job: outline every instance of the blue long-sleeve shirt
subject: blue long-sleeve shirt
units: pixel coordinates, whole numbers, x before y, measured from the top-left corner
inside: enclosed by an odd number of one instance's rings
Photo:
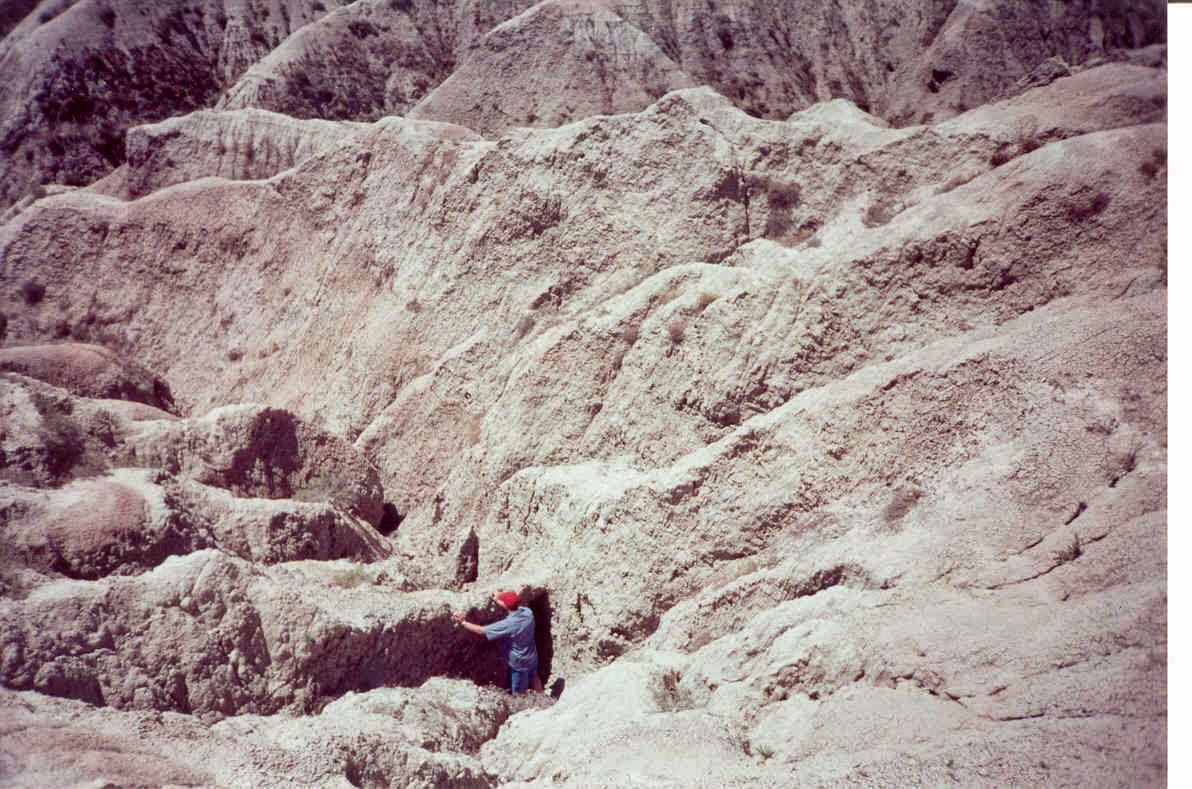
[[[499,647],[503,659],[513,671],[533,671],[537,669],[538,659],[534,636],[534,619],[532,611],[526,607],[522,606],[510,612],[508,616],[497,622],[484,626],[484,634],[489,641],[500,640]]]

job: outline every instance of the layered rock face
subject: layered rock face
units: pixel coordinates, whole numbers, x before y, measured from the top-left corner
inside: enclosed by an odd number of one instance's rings
[[[1163,785],[1166,775],[1166,78],[1161,9],[1154,4],[798,3],[438,3],[362,1],[286,12],[293,35],[253,63],[196,59],[221,79],[178,116],[128,130],[121,167],[89,185],[15,203],[0,229],[0,523],[4,784],[469,785]],[[491,622],[490,592],[515,588],[534,610],[547,695],[511,700],[495,649],[452,625],[453,610]],[[37,30],[36,11],[9,33],[5,58]],[[254,26],[274,17],[236,6]]]
[[[1019,83],[1053,76],[1075,65],[1132,57],[1154,62],[1158,52],[1126,54],[1164,41],[1165,5],[1157,0],[1126,4],[1104,0],[1074,6],[1044,1],[856,3],[841,0],[641,3],[636,0],[553,0],[535,5],[527,0],[394,0],[246,2],[202,0],[157,5],[125,0],[45,0],[0,42],[0,151],[0,208],[43,193],[45,184],[85,185],[133,156],[124,143],[127,128],[215,104],[222,109],[256,107],[302,118],[372,121],[391,113],[461,123],[488,135],[518,126],[553,126],[597,113],[639,111],[669,90],[706,83],[753,116],[779,119],[819,101],[842,97],[898,125],[941,119],[996,98]]]

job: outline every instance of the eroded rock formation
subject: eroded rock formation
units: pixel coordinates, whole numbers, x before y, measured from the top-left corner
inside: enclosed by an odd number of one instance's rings
[[[361,2],[231,12],[195,39],[214,88],[127,131],[119,169],[87,186],[19,197],[0,226],[0,611],[6,781],[28,785],[90,781],[229,785],[345,781],[353,785],[908,785],[1163,785],[1166,766],[1166,79],[1161,10],[1156,4],[774,3],[451,3]],[[488,622],[494,588],[517,588],[535,611],[545,676],[559,700],[513,701],[497,692],[504,671],[490,647],[451,626],[453,609]],[[57,15],[132,36],[131,12],[80,0]],[[5,38],[3,68],[46,32],[46,2]],[[272,33],[251,56],[223,57],[237,18]],[[68,72],[63,48],[21,56],[48,74]],[[108,734],[114,721],[143,734],[140,744]],[[71,743],[53,769],[40,756]],[[102,112],[78,139],[103,132]],[[118,754],[100,769],[88,754]]]

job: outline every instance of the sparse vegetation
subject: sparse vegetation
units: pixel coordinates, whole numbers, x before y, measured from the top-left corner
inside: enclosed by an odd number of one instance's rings
[[[32,395],[32,401],[42,420],[40,434],[46,470],[55,481],[63,481],[71,478],[93,476],[106,471],[107,463],[102,456],[87,447],[86,433],[77,423],[73,415],[73,406],[69,400],[58,400],[35,391]]]
[[[1063,548],[1054,554],[1054,559],[1057,564],[1062,564],[1070,562],[1081,556],[1083,552],[1079,534],[1074,534],[1071,542]]]
[[[346,492],[352,490],[355,484],[350,472],[341,468],[333,468],[318,473],[309,479],[305,484],[295,488],[291,496],[293,500],[301,502],[329,502],[338,503],[347,501]]]
[[[1151,158],[1139,165],[1139,172],[1148,178],[1152,178],[1157,172],[1166,167],[1166,151],[1162,149],[1157,148],[1152,151]]]
[[[923,493],[916,488],[899,488],[894,494],[891,501],[886,506],[883,515],[887,525],[891,525],[902,519],[914,506]]]
[[[871,228],[882,226],[888,223],[897,215],[898,211],[890,200],[884,198],[874,203],[870,204],[865,213],[862,220],[865,226]]]
[[[1109,206],[1111,199],[1106,192],[1098,192],[1094,194],[1080,194],[1069,204],[1067,214],[1070,222],[1082,222],[1101,213]]]
[[[761,757],[763,761],[767,761],[772,758],[775,752],[773,748],[767,745],[759,745],[756,750],[757,754]]]
[[[527,315],[522,317],[516,324],[514,328],[514,333],[519,340],[533,329],[535,325],[535,321],[533,317]]]
[[[975,178],[978,173],[962,173],[954,176],[935,190],[937,195],[947,193],[969,182]]]
[[[46,289],[44,285],[32,280],[25,280],[20,287],[20,293],[26,305],[31,306],[39,304],[44,298]]]
[[[768,208],[765,226],[763,232],[764,237],[772,240],[785,241],[792,231],[794,224],[792,211],[800,205],[801,193],[798,185],[775,180],[768,176],[751,175],[747,182],[748,194],[764,193]]]
[[[667,331],[671,342],[677,344],[681,342],[684,338],[687,327],[686,321],[681,318],[676,318],[669,323]]]
[[[371,23],[365,20],[353,19],[348,22],[348,30],[358,39],[363,39],[370,36],[375,36],[378,32],[376,27]]]
[[[682,675],[678,670],[668,669],[659,677],[657,682],[651,689],[653,700],[659,711],[664,712],[674,712],[693,708],[689,691],[681,686]]]
[[[998,167],[1015,158],[1029,153],[1041,147],[1047,140],[1046,135],[1038,134],[1034,121],[1028,121],[1020,125],[1012,142],[1002,142],[990,157],[989,162],[991,166]]]
[[[348,570],[339,572],[334,575],[331,580],[332,585],[346,589],[355,588],[367,584],[371,584],[373,580],[363,567],[354,567]]]

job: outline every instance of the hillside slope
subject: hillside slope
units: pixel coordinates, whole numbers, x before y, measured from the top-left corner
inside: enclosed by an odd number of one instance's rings
[[[805,92],[738,91],[710,78],[693,30],[765,71],[762,43],[787,4],[726,3],[722,21],[682,4],[548,2],[465,18],[458,5],[361,2],[330,12],[245,72],[281,103],[290,68],[363,18],[382,31],[444,14],[443,77],[399,116],[314,118],[296,105],[204,109],[129,130],[126,163],[96,183],[18,202],[0,225],[0,672],[5,784],[472,786],[1163,785],[1166,779],[1167,74],[1146,7],[1039,13],[1038,41],[999,3],[808,4],[801,35],[818,46]],[[548,696],[510,699],[494,650],[451,624],[454,610],[491,622],[493,589],[517,589],[534,611]],[[858,31],[900,10],[908,60],[844,98],[820,85],[845,58],[837,21]],[[958,75],[917,93],[908,80],[950,41]],[[347,92],[354,61],[346,54],[334,83]],[[1068,61],[1052,72],[1025,63],[1058,54]],[[376,48],[366,69],[398,60]]]

